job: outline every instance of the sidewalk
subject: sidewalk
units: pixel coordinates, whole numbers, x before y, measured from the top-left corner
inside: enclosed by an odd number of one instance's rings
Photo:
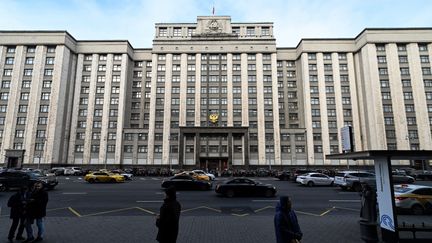
[[[154,217],[150,216],[96,216],[92,217],[46,217],[46,233],[44,243],[69,243],[73,242],[86,243],[119,242],[140,242],[147,243],[156,242],[157,229],[154,222]],[[270,243],[275,242],[275,236],[273,224],[273,216],[260,216],[237,217],[233,216],[181,216],[178,243],[204,242],[209,243]],[[351,215],[328,215],[324,218],[305,215],[298,215],[300,225],[304,234],[303,243],[322,242],[320,243],[348,242],[352,243],[361,242],[358,221]],[[1,217],[0,222],[1,242],[7,242],[7,234],[10,224],[9,218]]]

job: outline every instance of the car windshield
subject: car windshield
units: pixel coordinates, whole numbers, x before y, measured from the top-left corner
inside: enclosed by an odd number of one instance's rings
[[[36,172],[32,172],[27,174],[30,175],[32,177],[43,177],[44,175],[40,173]]]
[[[395,192],[400,193],[405,193],[411,190],[410,188],[404,187],[395,187],[394,190]]]

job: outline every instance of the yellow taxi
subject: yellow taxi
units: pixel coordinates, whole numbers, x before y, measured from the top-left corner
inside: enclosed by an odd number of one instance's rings
[[[113,182],[111,183],[118,182],[124,182],[125,180],[124,176],[117,174],[111,173],[109,172],[100,171],[96,172],[92,172],[87,174],[84,179],[88,182],[90,183],[101,182]]]
[[[416,185],[408,185],[402,184],[404,185],[400,185],[394,186],[394,192],[395,204],[398,210],[407,210],[416,215],[420,215],[429,212],[427,211],[432,211],[432,187],[428,186]]]
[[[209,181],[210,179],[210,177],[204,174],[199,174],[195,172],[191,171],[185,171],[175,174],[175,176],[182,175],[187,175],[191,176],[196,179],[199,180]]]

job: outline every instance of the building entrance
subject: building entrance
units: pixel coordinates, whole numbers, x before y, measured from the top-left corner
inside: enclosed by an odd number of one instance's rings
[[[224,158],[202,158],[200,159],[200,163],[199,165],[201,169],[208,171],[221,171],[227,168],[228,163],[228,158]]]

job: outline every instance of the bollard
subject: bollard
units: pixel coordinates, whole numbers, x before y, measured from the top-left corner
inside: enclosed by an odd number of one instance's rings
[[[377,230],[377,224],[374,222],[370,222],[366,220],[359,220],[360,228],[360,232],[361,238],[364,242],[369,243],[375,243],[379,242]]]

